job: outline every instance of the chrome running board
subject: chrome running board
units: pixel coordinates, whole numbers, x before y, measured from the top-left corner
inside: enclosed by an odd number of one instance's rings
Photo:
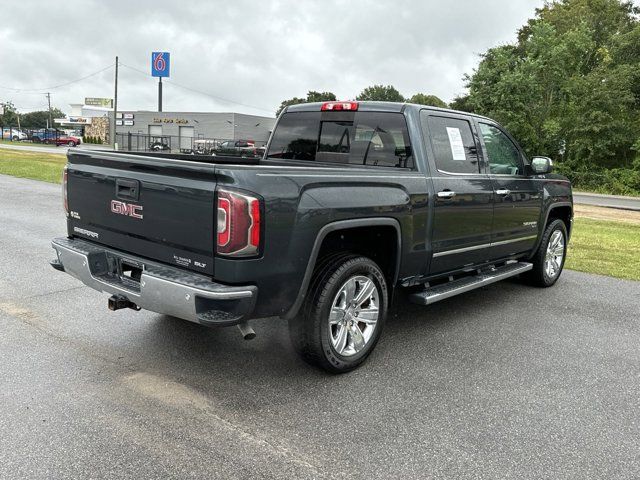
[[[475,275],[460,278],[441,284],[432,287],[428,287],[424,290],[410,295],[410,301],[417,304],[428,305],[447,298],[476,289],[531,270],[534,266],[530,263],[522,262],[517,262],[513,263],[508,263],[502,266],[483,271]]]

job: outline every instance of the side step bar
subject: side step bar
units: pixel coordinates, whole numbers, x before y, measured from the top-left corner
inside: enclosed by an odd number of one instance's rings
[[[456,295],[482,287],[531,270],[534,266],[530,263],[522,262],[516,262],[507,264],[481,272],[476,275],[461,278],[442,284],[427,288],[423,291],[411,294],[409,298],[412,303],[424,305],[429,305],[436,302]]]

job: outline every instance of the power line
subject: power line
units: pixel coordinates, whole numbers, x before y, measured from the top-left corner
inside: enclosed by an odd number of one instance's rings
[[[220,101],[227,103],[234,104],[258,110],[266,112],[273,113],[273,110],[268,109],[227,99],[222,97],[190,87],[176,82],[171,80],[164,80],[167,82],[184,89],[202,95],[213,98]],[[119,65],[134,71],[148,77],[148,72],[139,69],[125,64],[119,61]]]
[[[68,82],[53,86],[41,88],[34,89],[30,88],[28,89],[24,88],[10,87],[0,85],[0,89],[1,88],[9,90],[14,90],[14,93],[21,93],[46,94],[47,91],[56,89],[73,84],[92,77],[101,73],[113,67],[115,64],[111,64],[99,70],[77,79]]]

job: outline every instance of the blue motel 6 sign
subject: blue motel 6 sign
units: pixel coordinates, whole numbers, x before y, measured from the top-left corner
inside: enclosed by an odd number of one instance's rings
[[[153,77],[169,77],[170,67],[170,56],[169,52],[152,52],[151,63],[151,72]]]

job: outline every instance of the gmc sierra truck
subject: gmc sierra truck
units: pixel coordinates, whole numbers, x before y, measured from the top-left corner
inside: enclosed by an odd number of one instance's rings
[[[571,184],[565,177],[551,173],[552,163],[546,156],[528,159],[511,135],[493,120],[468,113],[409,104],[378,102],[327,102],[288,106],[280,116],[262,158],[156,154],[70,150],[63,180],[68,235],[52,240],[57,257],[50,263],[96,290],[109,293],[108,308],[146,309],[210,326],[238,325],[246,339],[254,336],[249,320],[274,316],[288,320],[293,345],[306,361],[332,372],[347,372],[362,363],[378,343],[394,293],[403,288],[409,301],[425,305],[519,274],[535,286],[550,287],[562,272],[573,216]]]

